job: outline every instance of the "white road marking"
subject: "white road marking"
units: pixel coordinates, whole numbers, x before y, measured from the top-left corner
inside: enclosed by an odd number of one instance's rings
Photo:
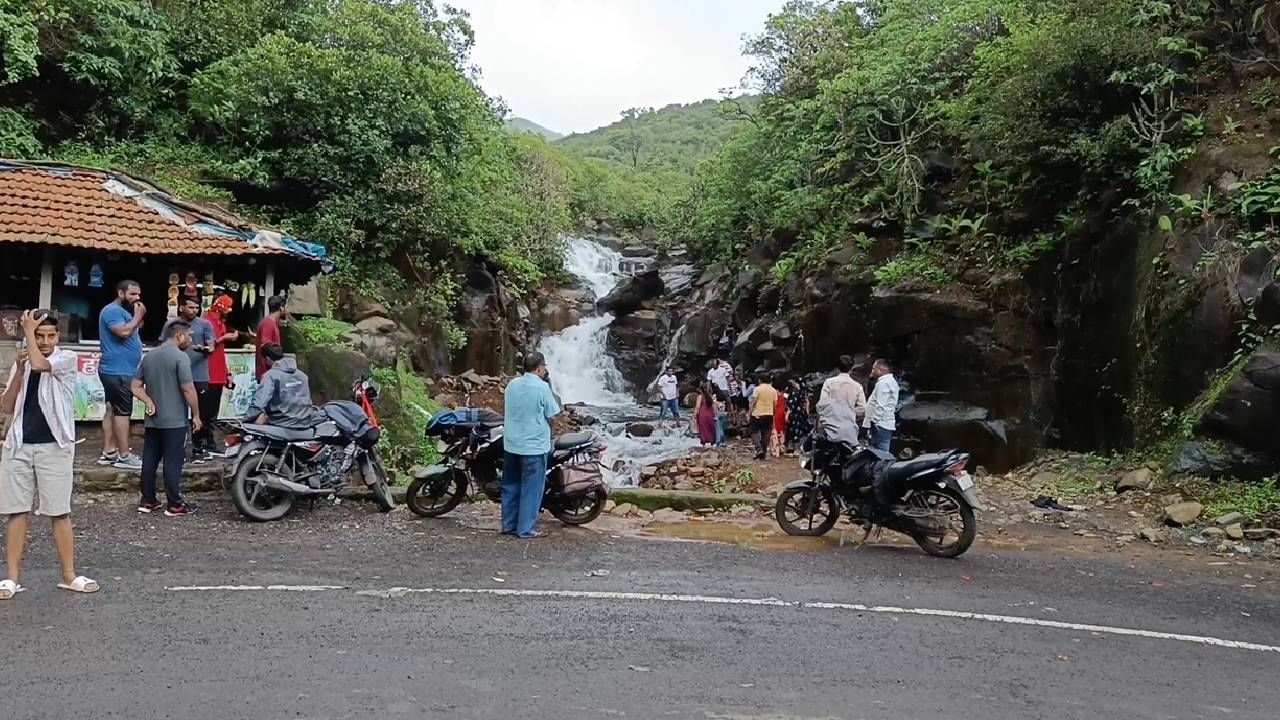
[[[357,595],[382,598],[401,598],[411,594],[440,595],[478,595],[622,601],[638,601],[781,607],[820,610],[844,610],[880,614],[909,615],[967,620],[1184,642],[1233,649],[1280,653],[1280,646],[1203,636],[1110,626],[1067,622],[1026,617],[938,609],[867,605],[855,603],[788,601],[775,598],[749,598],[680,594],[606,591],[518,589],[508,588],[416,588],[394,587],[389,589],[356,591]],[[297,585],[241,586],[182,586],[165,588],[171,591],[326,591],[347,589],[342,586],[311,586]]]
[[[219,585],[215,586],[166,586],[166,590],[176,592],[221,591],[275,591],[298,592],[318,592],[340,590],[346,589],[345,586],[323,585]]]

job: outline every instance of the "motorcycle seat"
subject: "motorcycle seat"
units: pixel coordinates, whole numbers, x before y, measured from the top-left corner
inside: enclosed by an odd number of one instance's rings
[[[315,427],[303,429],[287,428],[271,425],[244,424],[243,428],[249,433],[287,442],[295,442],[330,439],[342,436],[336,425],[333,421],[326,421]]]
[[[554,444],[554,449],[559,450],[565,450],[575,448],[588,443],[594,439],[591,433],[583,432],[564,434],[556,438]]]
[[[950,453],[932,453],[919,456],[911,460],[892,463],[887,469],[888,478],[892,481],[899,481],[904,480],[922,471],[934,469],[942,469],[945,462],[950,458]]]

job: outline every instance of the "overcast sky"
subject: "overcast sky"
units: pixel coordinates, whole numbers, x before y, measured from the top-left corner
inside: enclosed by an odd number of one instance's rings
[[[759,33],[767,16],[781,8],[785,0],[442,0],[446,4],[469,11],[477,38],[472,60],[482,70],[481,84],[489,94],[503,97],[514,115],[527,118],[560,133],[587,131],[616,120],[623,109],[715,98],[721,89],[738,85],[749,63],[741,55],[742,35]]]

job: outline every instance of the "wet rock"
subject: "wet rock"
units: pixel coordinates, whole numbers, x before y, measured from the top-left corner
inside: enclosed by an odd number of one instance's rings
[[[658,468],[655,466],[645,466],[640,470],[641,477],[646,479],[655,477],[658,472]]]
[[[688,516],[684,512],[668,508],[659,508],[653,512],[652,519],[656,522],[684,522],[688,520]]]
[[[617,505],[610,511],[612,515],[623,517],[634,514],[637,507],[630,503],[623,503]]]
[[[1280,530],[1272,528],[1255,528],[1244,530],[1244,538],[1251,541],[1265,541],[1280,536]]]
[[[1214,539],[1220,539],[1226,536],[1225,531],[1219,527],[1209,527],[1201,531],[1201,535],[1207,538]]]
[[[1168,542],[1169,538],[1169,534],[1166,530],[1159,528],[1148,527],[1140,529],[1139,534],[1150,543],[1157,544]]]
[[[1238,541],[1244,539],[1244,530],[1242,525],[1238,523],[1229,525],[1222,528],[1225,534],[1228,539]]]
[[[683,491],[694,490],[696,486],[686,476],[681,476],[674,481],[673,489]]]
[[[1115,484],[1115,488],[1116,492],[1123,492],[1131,490],[1150,490],[1154,482],[1153,474],[1151,470],[1145,467],[1124,474]]]
[[[654,427],[650,424],[637,422],[629,424],[626,429],[627,434],[632,437],[641,438],[646,438],[652,436],[654,432]]]
[[[1244,514],[1237,512],[1230,512],[1217,517],[1212,520],[1213,524],[1221,527],[1231,525],[1245,523],[1248,519]]]
[[[626,315],[640,309],[647,302],[661,296],[664,291],[664,285],[658,270],[654,269],[637,274],[597,301],[597,309],[602,313],[612,313],[616,315]]]
[[[297,362],[300,369],[308,374],[313,401],[318,405],[335,400],[349,400],[353,380],[366,374],[370,368],[370,358],[356,350],[338,346],[323,345],[306,349],[297,354]]]
[[[1249,450],[1233,444],[1216,441],[1209,442],[1194,440],[1184,444],[1170,469],[1171,474],[1176,475],[1215,478],[1264,479],[1274,473],[1273,461],[1267,453]]]
[[[1203,511],[1203,505],[1197,502],[1180,502],[1163,508],[1164,519],[1167,524],[1182,526],[1188,525],[1193,523],[1199,518]]]

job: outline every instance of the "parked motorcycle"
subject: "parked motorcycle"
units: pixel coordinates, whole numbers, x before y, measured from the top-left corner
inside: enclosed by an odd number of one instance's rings
[[[982,509],[973,488],[973,481],[965,470],[970,455],[954,450],[920,456],[908,461],[898,461],[884,451],[811,437],[802,445],[801,466],[810,472],[810,478],[790,483],[778,497],[774,517],[787,534],[802,536],[821,536],[830,530],[845,511],[852,522],[869,529],[877,525],[909,536],[929,555],[954,558],[966,552],[976,538],[975,509]],[[896,502],[889,508],[877,501],[874,487],[876,482],[887,483]]]
[[[316,498],[334,495],[343,488],[351,471],[358,471],[361,481],[368,486],[381,510],[390,511],[395,507],[387,474],[375,449],[381,430],[372,406],[378,391],[367,379],[361,378],[352,387],[352,401],[359,409],[343,403],[328,403],[322,410],[328,419],[309,429],[293,429],[235,421],[222,422],[229,431],[224,442],[236,454],[230,470],[232,500],[238,511],[248,519],[259,522],[278,520],[290,512],[299,498]]]
[[[471,422],[453,423],[443,427],[429,426],[428,437],[440,437],[446,443],[441,462],[418,472],[406,491],[405,503],[416,515],[432,518],[447,514],[470,495],[473,483],[492,501],[501,502],[500,482],[504,456],[501,415],[487,413]],[[566,525],[581,525],[591,522],[603,512],[607,496],[607,488],[600,470],[600,456],[605,448],[589,433],[571,433],[556,438],[549,462],[542,507]]]

